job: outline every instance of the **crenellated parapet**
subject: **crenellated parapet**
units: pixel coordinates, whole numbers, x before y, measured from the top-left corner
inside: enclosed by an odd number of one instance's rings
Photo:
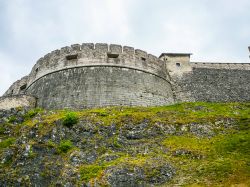
[[[29,76],[28,82],[28,86],[38,79],[48,74],[58,71],[67,69],[80,67],[103,66],[110,66],[115,67],[128,68],[146,72],[156,75],[167,80],[169,79],[164,62],[155,56],[148,53],[139,49],[135,49],[132,47],[113,44],[99,43],[94,44],[92,43],[85,43],[81,44],[74,44],[70,46],[63,47],[59,50],[55,50],[47,54],[43,57],[39,59],[33,68]]]
[[[220,69],[237,70],[250,70],[250,63],[226,63],[220,62],[216,63],[206,62],[191,62],[190,64],[192,68],[201,68],[216,69]]]

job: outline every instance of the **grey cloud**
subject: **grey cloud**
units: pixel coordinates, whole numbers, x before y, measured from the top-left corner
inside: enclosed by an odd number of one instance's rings
[[[72,43],[91,42],[101,42],[116,43],[126,45],[130,45],[147,51],[158,56],[161,52],[190,52],[194,53],[192,59],[196,61],[226,61],[249,62],[247,48],[250,44],[250,27],[249,23],[250,17],[250,2],[247,0],[240,0],[236,1],[232,0],[192,0],[188,1],[178,0],[93,0],[45,0],[41,1],[23,0],[4,0],[0,2],[0,22],[1,26],[0,33],[0,67],[2,72],[0,75],[0,95],[17,79],[29,73],[32,67],[39,58],[50,51]]]

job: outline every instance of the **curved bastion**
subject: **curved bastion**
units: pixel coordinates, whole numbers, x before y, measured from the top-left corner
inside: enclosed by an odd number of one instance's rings
[[[166,105],[171,104],[174,102],[169,75],[167,71],[165,63],[160,59],[141,50],[130,47],[111,44],[111,45],[100,43],[95,44],[89,43],[85,43],[81,45],[76,44],[53,51],[37,61],[26,81],[26,85],[19,85],[15,84],[16,87],[23,87],[25,94],[31,95],[37,98],[37,106],[40,107],[53,109],[62,108],[83,108],[120,105],[131,106],[143,106]],[[15,89],[10,88],[6,94],[15,94]]]
[[[34,106],[50,109],[59,109],[68,108],[77,109],[110,106],[152,106],[169,105],[174,103],[183,102],[203,101],[208,102],[241,102],[250,101],[250,63],[231,63],[191,62],[190,59],[191,53],[162,53],[158,58],[141,50],[126,46],[111,44],[99,43],[95,44],[91,43],[83,43],[82,45],[76,44],[53,51],[38,60],[30,74],[13,83],[10,87],[0,99],[0,109],[23,106],[35,107]]]

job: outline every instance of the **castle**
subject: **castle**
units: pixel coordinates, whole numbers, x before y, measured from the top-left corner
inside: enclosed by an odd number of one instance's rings
[[[32,69],[30,74],[15,82],[10,87],[0,99],[0,109],[7,109],[20,106],[39,107],[50,109],[56,109],[69,108],[76,109],[109,106],[155,106],[168,105],[180,102],[197,101],[225,102],[244,101],[250,101],[250,63],[210,63],[190,62],[190,54],[182,53],[162,53],[159,58],[144,51],[130,47],[112,44],[96,43],[98,44],[86,43],[81,44],[76,44],[53,51],[38,60]]]

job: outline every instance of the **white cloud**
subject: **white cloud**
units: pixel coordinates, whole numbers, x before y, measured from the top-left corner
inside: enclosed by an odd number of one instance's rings
[[[177,0],[91,0],[45,0],[41,1],[25,0],[9,0],[0,2],[0,23],[3,27],[0,31],[1,42],[0,45],[0,66],[1,70],[0,95],[9,87],[11,83],[29,73],[36,60],[52,50],[75,43],[88,42],[105,42],[129,45],[146,50],[150,53],[158,55],[162,52],[193,52],[193,60],[234,61],[248,61],[248,53],[247,48],[250,44],[250,26],[249,22],[250,18],[250,0],[206,0],[202,1],[198,0],[183,1]]]
[[[2,93],[2,94],[10,87],[13,82],[22,78],[25,74],[25,69],[23,65],[24,64],[20,64],[16,63],[16,59],[12,59],[9,55],[7,56],[4,54],[0,52],[0,71],[1,69],[0,78],[0,93]]]

